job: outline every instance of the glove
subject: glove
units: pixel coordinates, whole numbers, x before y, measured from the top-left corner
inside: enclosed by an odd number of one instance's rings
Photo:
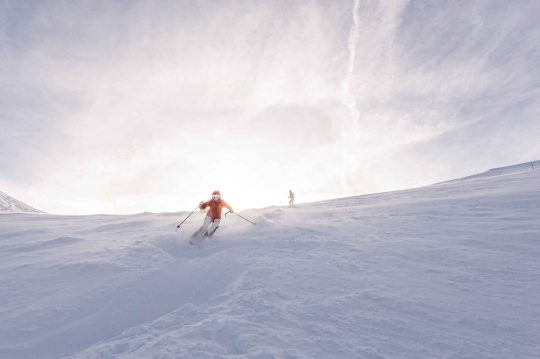
[[[228,211],[231,213],[234,213],[234,210],[232,208]]]
[[[203,209],[204,202],[202,201],[200,201],[199,206],[200,209]]]

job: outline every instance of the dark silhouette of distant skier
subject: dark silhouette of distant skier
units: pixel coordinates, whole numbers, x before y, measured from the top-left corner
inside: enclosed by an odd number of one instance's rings
[[[295,197],[294,192],[293,194],[292,190],[289,190],[289,197],[287,198],[291,199],[289,201],[289,207],[296,207],[294,203]]]

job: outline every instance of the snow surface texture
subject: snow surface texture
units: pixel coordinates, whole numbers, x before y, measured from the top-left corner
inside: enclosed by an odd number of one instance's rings
[[[0,191],[0,213],[4,212],[15,213],[44,213],[40,211],[21,202],[15,199]]]
[[[187,245],[188,238],[203,221],[203,214],[193,215],[177,233],[174,226],[185,214],[144,214],[128,216],[64,216],[16,214],[0,214],[0,358],[313,358],[540,358],[540,170],[481,177],[409,190],[326,201],[294,208],[276,207],[241,212],[258,223],[256,227],[232,215],[227,217],[214,238],[201,242],[199,247]]]

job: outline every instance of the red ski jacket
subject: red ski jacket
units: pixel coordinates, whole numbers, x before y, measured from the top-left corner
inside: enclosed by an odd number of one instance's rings
[[[206,208],[208,207],[209,209],[207,215],[213,220],[217,219],[221,219],[221,216],[223,207],[224,207],[230,210],[228,211],[233,211],[232,207],[228,204],[222,199],[220,198],[217,202],[211,199],[201,204],[199,207],[201,210]]]

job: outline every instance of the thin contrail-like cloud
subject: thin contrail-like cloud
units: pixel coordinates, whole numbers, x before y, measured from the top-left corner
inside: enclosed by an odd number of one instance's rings
[[[349,110],[350,118],[349,116],[350,123],[355,134],[357,134],[359,130],[358,122],[360,114],[357,108],[357,103],[356,98],[352,90],[352,84],[355,66],[356,57],[357,53],[356,49],[359,38],[359,24],[360,22],[358,12],[359,12],[360,0],[354,0],[354,5],[352,11],[352,16],[353,22],[350,29],[347,43],[348,47],[348,57],[346,74],[341,87],[342,89],[343,101]]]
[[[345,139],[349,138],[352,132],[353,141],[360,131],[358,123],[360,114],[357,108],[357,101],[352,89],[352,85],[356,59],[356,50],[359,37],[359,17],[358,13],[360,4],[360,0],[354,0],[354,4],[352,10],[352,24],[349,33],[347,42],[348,48],[348,53],[347,66],[345,76],[341,84],[342,98],[344,103],[348,109],[349,117],[343,133]],[[342,166],[340,180],[341,193],[347,193],[348,162],[347,160],[350,146],[348,139],[342,142]]]

